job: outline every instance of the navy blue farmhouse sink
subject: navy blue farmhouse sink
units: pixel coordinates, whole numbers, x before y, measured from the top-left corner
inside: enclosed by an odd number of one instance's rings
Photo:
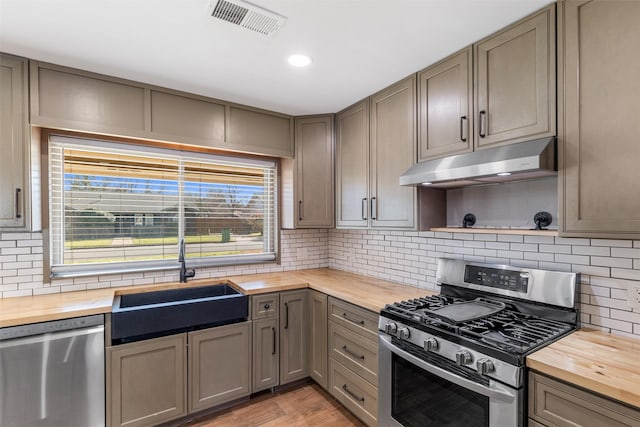
[[[248,296],[244,295],[226,283],[205,286],[126,294],[116,296],[112,307],[111,332],[113,344],[118,344],[199,329],[244,321],[248,319]]]

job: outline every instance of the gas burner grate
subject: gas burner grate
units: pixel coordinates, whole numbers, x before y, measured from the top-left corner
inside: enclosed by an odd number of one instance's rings
[[[503,311],[487,318],[473,321],[460,326],[459,331],[461,335],[470,337],[508,352],[520,354],[526,352],[540,344],[547,342],[571,330],[571,326],[564,323],[551,320],[538,318],[512,311]]]

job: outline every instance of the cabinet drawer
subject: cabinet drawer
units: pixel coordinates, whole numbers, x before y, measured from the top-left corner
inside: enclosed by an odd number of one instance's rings
[[[373,386],[333,359],[329,359],[329,389],[331,394],[341,403],[355,415],[370,426],[377,426],[378,401],[378,392],[377,388]]]
[[[377,342],[378,318],[377,314],[349,303],[330,297],[329,300],[329,319],[362,336]]]
[[[340,325],[334,322],[330,322],[329,327],[329,342],[330,356],[375,386],[378,384],[378,348],[377,343],[362,337],[352,332]]]
[[[279,311],[279,293],[270,293],[268,294],[251,296],[251,311],[252,319],[256,319],[268,317],[272,315],[277,315]]]
[[[605,426],[612,427],[635,426],[640,425],[640,411],[569,385],[532,372],[529,376],[529,417],[545,425],[552,426]]]

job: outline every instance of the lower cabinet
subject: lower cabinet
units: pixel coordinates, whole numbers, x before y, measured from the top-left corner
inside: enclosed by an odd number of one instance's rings
[[[107,352],[107,426],[127,426],[132,427],[153,425],[180,417],[187,414],[187,333],[127,344],[109,348]]]
[[[308,353],[309,359],[309,374],[312,379],[326,390],[328,388],[327,375],[328,354],[327,315],[327,308],[328,298],[326,294],[312,290],[309,290],[309,330],[308,334],[309,340],[309,349]]]
[[[365,423],[370,426],[377,426],[378,396],[378,337],[377,333],[378,321],[377,314],[357,306],[329,296],[327,314],[328,320],[328,384],[329,392],[342,404]]]
[[[188,333],[189,351],[189,412],[194,412],[239,398],[250,394],[251,350],[251,330],[249,322],[245,322]]]
[[[377,426],[378,400],[378,389],[344,366],[330,357],[329,362],[329,391],[334,397],[355,415],[368,425],[373,426]]]
[[[640,426],[640,409],[633,408],[573,386],[536,373],[530,372],[528,386],[529,405],[528,414],[531,426],[551,426],[617,427]]]
[[[279,384],[279,336],[278,317],[274,316],[269,318],[256,320],[253,321],[253,360],[252,391],[255,392],[274,387]]]
[[[251,300],[253,327],[253,360],[252,393],[308,377],[309,373],[308,342],[308,289],[252,296]]]
[[[307,338],[308,340],[307,319],[308,314],[307,305],[308,291],[304,289],[299,291],[294,291],[284,292],[280,294],[280,347],[281,351],[280,362],[280,384],[282,385],[309,376],[307,350]]]
[[[250,391],[251,353],[251,321],[235,324],[115,346],[107,348],[107,425],[135,427],[155,425],[182,417],[188,413],[195,412],[248,395]]]

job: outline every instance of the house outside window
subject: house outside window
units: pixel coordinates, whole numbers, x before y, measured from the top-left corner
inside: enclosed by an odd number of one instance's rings
[[[209,266],[271,261],[276,259],[277,213],[276,162],[271,160],[214,155],[58,136],[51,136],[49,142],[50,268],[53,277],[174,268],[177,262],[179,242],[184,239],[186,246],[186,258],[189,266]]]

